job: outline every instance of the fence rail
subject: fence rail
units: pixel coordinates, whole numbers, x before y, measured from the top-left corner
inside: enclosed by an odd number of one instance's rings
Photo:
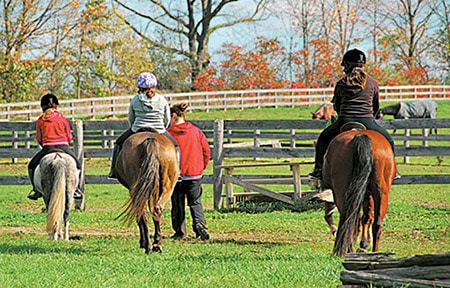
[[[271,159],[281,162],[295,158],[301,160],[310,160],[314,155],[313,141],[317,139],[318,135],[325,125],[325,121],[307,120],[218,120],[214,121],[191,121],[202,129],[208,137],[213,153],[213,175],[205,175],[204,183],[214,184],[214,207],[220,207],[225,196],[221,191],[224,184],[223,170],[243,160],[256,163],[258,158]],[[450,156],[450,151],[446,142],[450,141],[450,119],[412,119],[408,120],[379,120],[380,125],[390,130],[396,129],[396,133],[392,135],[396,145],[396,156],[406,157],[427,156]],[[87,158],[109,158],[112,152],[113,143],[117,138],[128,126],[128,122],[124,120],[112,121],[77,121],[71,122],[74,133],[74,149],[80,160]],[[8,159],[23,158],[30,158],[39,150],[34,140],[35,132],[35,122],[5,122],[0,124],[0,158]],[[437,183],[450,184],[450,174],[426,175],[405,175],[394,184],[424,184]],[[292,172],[285,175],[233,175],[235,179],[244,180],[251,178],[259,183],[286,183],[292,180]],[[28,178],[24,176],[0,176],[0,185],[24,185],[29,184]],[[110,183],[105,175],[85,175],[85,180],[87,184]],[[428,134],[428,128],[438,128],[439,134]]]
[[[333,95],[333,88],[329,88],[256,90],[225,91],[209,92],[200,92],[169,94],[164,94],[170,103],[187,102],[191,110],[204,110],[202,111],[252,108],[273,107],[289,107],[318,105],[330,101]],[[61,100],[59,110],[67,117],[73,120],[78,119],[94,119],[98,117],[114,117],[118,115],[127,115],[129,103],[133,95],[128,96],[121,96],[67,100]],[[450,98],[450,85],[440,85],[438,86],[380,86],[380,97],[382,102],[412,101],[422,99],[444,100]],[[31,102],[0,104],[0,121],[18,120],[27,121],[35,120],[41,112],[40,102]]]

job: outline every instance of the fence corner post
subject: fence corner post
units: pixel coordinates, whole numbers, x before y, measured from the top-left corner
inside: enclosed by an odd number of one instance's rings
[[[78,160],[81,164],[80,180],[80,188],[85,192],[85,185],[84,162],[84,146],[83,121],[79,120],[74,120],[74,138],[73,142],[74,150],[76,156]],[[75,209],[84,210],[85,208],[85,195],[83,194],[81,199],[75,199]]]
[[[222,203],[222,191],[223,187],[222,183],[223,183],[222,179],[223,175],[222,174],[223,154],[224,130],[224,120],[214,120],[214,134],[213,161],[213,165],[214,197],[214,209],[219,209]]]

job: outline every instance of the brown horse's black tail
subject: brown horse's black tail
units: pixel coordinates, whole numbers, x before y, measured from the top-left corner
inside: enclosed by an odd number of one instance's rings
[[[373,166],[372,147],[370,139],[366,134],[357,134],[351,142],[353,149],[353,168],[352,179],[345,193],[344,200],[344,206],[340,214],[340,219],[337,233],[333,253],[340,257],[344,257],[348,251],[353,251],[353,244],[356,240],[358,232],[361,207],[365,197],[370,176],[373,170]]]
[[[147,202],[153,203],[158,196],[160,184],[158,180],[159,179],[160,163],[158,156],[157,146],[154,138],[147,138],[139,147],[141,155],[139,159],[144,159],[140,171],[139,180],[130,190],[130,199],[125,210],[121,215],[126,214],[125,218],[131,223],[133,221],[142,217],[147,217]],[[154,206],[150,204],[150,208]]]

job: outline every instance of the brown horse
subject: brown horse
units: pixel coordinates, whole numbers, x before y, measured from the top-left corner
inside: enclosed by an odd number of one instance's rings
[[[396,165],[394,155],[390,145],[383,135],[375,131],[367,130],[350,130],[341,133],[332,140],[324,157],[323,174],[323,189],[332,189],[335,204],[340,212],[340,218],[333,253],[341,257],[347,253],[354,252],[353,244],[358,236],[358,230],[361,224],[362,232],[360,245],[361,249],[366,250],[369,244],[371,231],[373,240],[372,250],[377,252],[382,230],[382,224],[388,209],[389,192],[396,173]],[[361,207],[363,213],[360,219],[360,213]]]
[[[127,214],[124,217],[131,223],[135,218],[140,232],[140,248],[145,249],[145,253],[154,252],[162,252],[162,247],[161,243],[162,239],[161,231],[162,217],[164,206],[170,198],[179,175],[179,168],[175,146],[166,136],[160,134],[155,130],[147,131],[135,133],[124,142],[121,150],[118,155],[115,169],[118,181],[129,190],[130,197],[125,210],[121,215]],[[154,233],[154,241],[151,247],[150,243],[148,225],[148,209],[152,216],[155,230]]]
[[[337,114],[335,110],[334,109],[333,105],[327,104],[325,103],[321,105],[316,111],[312,112],[312,119],[315,120],[322,120],[320,119],[328,120],[335,116]]]

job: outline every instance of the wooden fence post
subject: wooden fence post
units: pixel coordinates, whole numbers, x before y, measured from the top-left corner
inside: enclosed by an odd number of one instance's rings
[[[214,208],[219,209],[222,204],[222,191],[223,187],[222,182],[223,184],[222,177],[223,177],[222,172],[223,156],[224,150],[223,152],[224,132],[224,120],[214,120],[214,136],[213,159],[213,170],[214,188],[213,186],[214,192]]]
[[[18,149],[19,145],[18,140],[18,131],[14,131],[12,132],[13,134],[12,145],[13,149]],[[16,163],[18,162],[18,158],[12,158],[12,163]]]
[[[405,129],[405,135],[408,139],[411,135],[411,130],[409,129]],[[405,148],[411,147],[410,146],[409,140],[405,140],[404,143]],[[404,162],[405,164],[409,163],[409,156],[404,156]]]
[[[261,132],[260,129],[255,129],[254,134],[254,140],[253,138],[254,145],[252,145],[256,148],[260,147],[261,146],[260,137]],[[256,161],[260,159],[257,157],[252,158]]]
[[[83,121],[77,119],[74,123],[74,127],[73,131],[74,135],[73,145],[75,154],[78,160],[81,164],[80,180],[80,188],[85,192],[85,186],[84,163],[84,148],[83,143],[84,139],[83,132]],[[85,208],[85,195],[82,195],[82,199],[75,199],[75,209],[84,210]]]

